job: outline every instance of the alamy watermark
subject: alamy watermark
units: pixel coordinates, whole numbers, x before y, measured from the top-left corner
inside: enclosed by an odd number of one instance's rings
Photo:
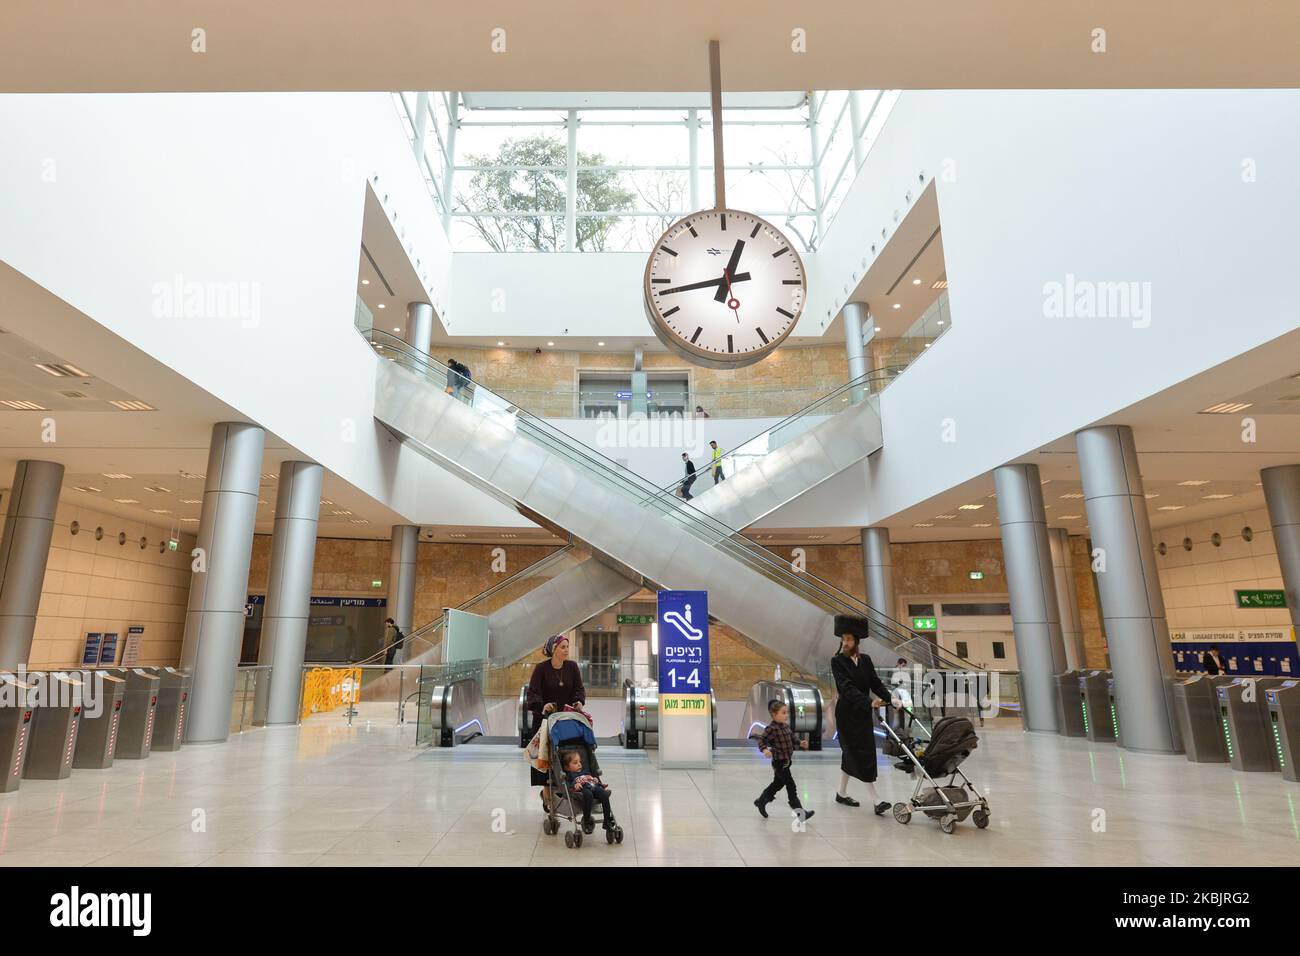
[[[1068,272],[1063,282],[1053,280],[1043,284],[1043,315],[1048,318],[1119,319],[1130,320],[1133,328],[1148,328],[1151,323],[1151,283],[1132,280],[1112,281],[1097,281],[1079,278]]]
[[[203,281],[188,279],[178,272],[168,281],[153,283],[151,310],[154,317],[162,319],[194,319],[218,321],[238,320],[242,328],[257,328],[261,320],[261,283],[245,281]]]
[[[74,670],[29,672],[21,668],[11,671],[16,682],[0,682],[0,708],[22,708],[26,709],[80,707],[82,718],[96,719],[103,714],[104,700],[104,674],[100,671]]]

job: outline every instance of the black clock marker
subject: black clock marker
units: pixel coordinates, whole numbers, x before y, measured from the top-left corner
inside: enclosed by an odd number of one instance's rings
[[[794,315],[790,312],[782,308],[778,307],[775,310],[779,313],[789,318],[793,319]]]
[[[776,258],[789,251],[789,246],[782,248],[776,252],[772,254],[772,258]]]
[[[761,227],[761,223],[755,225],[750,237],[751,239],[755,237],[759,232]]]
[[[703,331],[702,327],[698,327],[693,335],[690,340],[691,344],[695,344],[698,339]]]
[[[782,281],[784,285],[801,285],[801,280],[797,279],[787,279]],[[656,281],[669,281],[667,280],[653,280]]]
[[[764,345],[768,344],[769,340],[761,328],[756,328],[757,333],[761,339]]]
[[[687,227],[690,232],[692,237],[698,237],[698,233],[692,225],[688,223]]]
[[[670,309],[663,313],[663,317],[666,318],[679,311],[680,311],[680,307],[674,307]]]
[[[721,231],[726,231],[726,213],[720,214]]]
[[[667,246],[661,246],[661,250],[675,257],[679,254]]]
[[[669,278],[652,278],[651,282],[654,284],[658,284],[667,283],[672,280]]]
[[[727,350],[729,353],[734,352],[733,341],[733,336],[729,334],[727,337]]]

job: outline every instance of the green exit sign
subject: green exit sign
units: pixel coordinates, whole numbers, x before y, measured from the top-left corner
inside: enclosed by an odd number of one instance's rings
[[[655,616],[651,615],[617,615],[617,625],[649,625],[655,623]]]
[[[937,617],[912,617],[912,629],[919,631],[933,631],[937,629]]]
[[[984,572],[980,571],[969,571],[969,580],[984,580]]]
[[[1281,590],[1235,590],[1236,600],[1238,608],[1263,608],[1267,609],[1286,608],[1285,592]]]
[[[372,588],[377,589],[382,587],[382,580],[378,579],[373,579],[371,583]]]

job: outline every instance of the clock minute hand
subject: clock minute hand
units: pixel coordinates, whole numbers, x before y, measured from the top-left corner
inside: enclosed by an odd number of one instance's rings
[[[728,282],[736,280],[736,270],[745,245],[744,240],[737,240],[732,252],[731,256],[724,270],[724,278],[729,275],[734,278]],[[719,285],[715,293],[715,301],[722,302],[726,300],[728,292],[724,290],[722,285]]]
[[[722,288],[726,281],[725,276],[720,278],[708,280],[661,290],[660,295],[716,287]],[[742,273],[731,278],[732,282],[746,281],[751,278],[749,273]]]

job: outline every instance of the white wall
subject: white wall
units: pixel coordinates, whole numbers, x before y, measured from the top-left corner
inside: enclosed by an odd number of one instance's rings
[[[364,194],[369,178],[411,252],[441,277],[450,261],[446,243],[390,98],[385,94],[199,94],[187,95],[3,96],[0,106],[0,258],[109,329],[412,521],[512,526],[527,523],[516,514],[403,449],[372,420],[374,354],[353,328]],[[198,317],[158,316],[159,297],[180,275],[184,283],[244,283],[246,308]],[[56,327],[39,316],[11,315],[5,320],[12,329],[75,364],[95,369],[95,359],[74,327]],[[149,400],[148,381],[116,383]]]
[[[838,523],[868,525],[977,476],[1300,326],[1300,309],[1284,277],[1294,271],[1294,223],[1300,219],[1300,198],[1291,171],[1300,167],[1300,94],[1294,91],[1086,92],[921,92],[902,95],[818,254],[820,276],[833,289],[847,285],[869,250],[925,179],[936,177],[951,302],[952,328],[882,395],[884,448],[877,457],[772,517],[772,523],[818,522],[834,513]],[[1068,273],[1085,280],[1151,283],[1151,321],[1044,317],[1044,283],[1064,282]],[[1243,163],[1254,163],[1255,181],[1243,181]],[[947,421],[956,429],[956,441],[943,441]]]

